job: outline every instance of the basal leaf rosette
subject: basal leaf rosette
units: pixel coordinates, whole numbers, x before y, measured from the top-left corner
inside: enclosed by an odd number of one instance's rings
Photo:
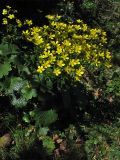
[[[27,38],[27,40],[33,43],[35,43],[34,44],[36,48],[36,52],[39,53],[39,65],[37,71],[40,74],[48,74],[55,77],[65,76],[70,78],[76,81],[80,81],[83,76],[87,74],[87,71],[92,72],[98,70],[102,67],[103,68],[107,68],[111,67],[111,54],[105,47],[107,42],[106,33],[99,28],[96,28],[92,29],[87,26],[87,24],[83,23],[83,21],[79,19],[74,22],[75,23],[70,22],[66,23],[61,20],[61,16],[55,15],[49,15],[45,17],[47,17],[49,21],[49,25],[45,25],[41,27],[36,26],[29,29],[23,31],[23,35]]]

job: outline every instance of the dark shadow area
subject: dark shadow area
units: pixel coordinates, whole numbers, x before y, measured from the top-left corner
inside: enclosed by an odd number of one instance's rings
[[[59,0],[15,0],[17,1],[11,0],[5,0],[7,1],[3,1],[1,2],[0,13],[4,7],[5,8],[6,4],[7,5],[11,6],[12,8],[17,10],[18,12],[17,16],[19,16],[17,17],[24,20],[25,19],[32,19],[35,25],[43,25],[41,24],[45,23],[46,19],[45,20],[45,15],[50,14],[52,12],[53,8],[57,7],[56,6],[59,2]]]

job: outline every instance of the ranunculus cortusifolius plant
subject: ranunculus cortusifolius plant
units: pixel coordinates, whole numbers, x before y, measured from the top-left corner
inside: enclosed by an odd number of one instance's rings
[[[28,25],[28,28],[22,30],[22,34],[26,39],[28,41],[34,44],[35,50],[33,51],[38,53],[34,55],[38,56],[39,53],[39,64],[37,69],[36,69],[39,74],[42,74],[51,76],[56,78],[63,77],[68,77],[72,79],[70,80],[76,81],[80,81],[86,74],[87,76],[87,72],[93,72],[102,68],[104,69],[112,67],[111,66],[111,54],[106,47],[107,42],[106,33],[102,29],[98,28],[91,28],[81,20],[79,19],[74,22],[63,22],[62,17],[58,15],[48,15],[46,16],[49,21],[49,25],[37,26],[33,25],[31,20],[25,20],[23,24],[24,25]],[[15,18],[14,14],[10,13],[8,14],[9,7],[6,7],[8,8],[3,10],[3,15],[8,16],[4,18],[3,19],[3,24],[7,26],[9,20],[14,18],[18,27],[22,27],[22,23],[19,19]]]
[[[55,15],[49,15],[45,17],[47,17],[49,21],[49,25],[45,25],[41,27],[33,27],[29,29],[23,31],[24,36],[38,48],[39,52],[39,65],[37,71],[39,74],[50,73],[50,74],[58,77],[59,76],[68,76],[75,80],[76,81],[80,81],[82,77],[86,74],[87,70],[92,71],[94,71],[102,67],[108,68],[111,67],[111,53],[105,48],[106,42],[107,44],[106,32],[105,32],[98,28],[91,29],[86,25],[88,24],[84,24],[82,20],[78,19],[75,23],[70,22],[66,23],[61,21],[61,16]]]

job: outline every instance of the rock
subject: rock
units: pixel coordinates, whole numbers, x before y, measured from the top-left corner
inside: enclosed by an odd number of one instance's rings
[[[4,148],[10,145],[11,141],[11,137],[9,133],[6,134],[1,137],[0,138],[0,148]]]

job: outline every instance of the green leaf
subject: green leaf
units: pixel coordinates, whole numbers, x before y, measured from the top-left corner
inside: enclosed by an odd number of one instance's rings
[[[23,93],[23,97],[27,100],[32,99],[32,97],[36,97],[36,90],[31,88],[26,87],[22,89],[21,92]]]
[[[12,70],[11,65],[9,62],[4,62],[4,64],[0,64],[0,78],[2,78],[4,76],[8,75],[8,73]]]
[[[49,128],[47,127],[43,127],[39,129],[39,134],[38,132],[39,136],[46,136],[49,130]]]
[[[18,49],[16,45],[5,43],[1,43],[0,46],[0,55],[5,56],[9,54],[16,54],[17,53],[17,49]]]
[[[22,97],[17,99],[14,95],[13,98],[13,99],[11,103],[13,104],[11,105],[13,105],[17,108],[22,108],[27,105],[27,101],[23,98]]]
[[[55,145],[53,139],[49,137],[46,136],[43,140],[43,147],[45,148],[48,153],[48,154],[52,154],[53,150],[55,149]]]
[[[18,58],[18,62],[17,60],[16,64],[19,71],[27,73],[29,76],[31,73],[28,67],[21,64],[18,63],[20,63]]]
[[[28,114],[24,114],[23,118],[22,118],[24,122],[29,123],[30,123],[30,116]]]
[[[21,108],[27,104],[28,100],[32,99],[32,97],[36,97],[36,90],[31,88],[28,84],[28,81],[26,80],[21,79],[23,78],[18,77],[15,77],[11,78],[10,84],[7,90],[8,94],[10,94],[12,97],[12,105],[13,105],[18,108]]]
[[[7,43],[1,43],[0,46],[0,55],[5,55],[9,54],[9,48]]]
[[[51,90],[53,88],[53,84],[51,80],[49,79],[46,80],[46,85],[49,90]]]
[[[38,120],[38,116],[39,116],[39,123],[44,126],[48,126],[57,120],[58,115],[57,115],[56,111],[51,109],[51,110],[41,112],[37,114],[36,119],[38,122],[37,118]],[[38,114],[39,114],[39,115],[38,115]]]
[[[35,111],[33,110],[34,111],[30,111],[29,114],[32,118],[33,117],[35,116]]]
[[[18,77],[15,77],[11,78],[11,81],[9,91],[11,93],[14,91],[18,91],[22,88],[25,83],[25,82],[22,78]]]
[[[28,67],[24,66],[23,69],[23,71],[27,73],[29,75],[30,75],[30,71]]]

